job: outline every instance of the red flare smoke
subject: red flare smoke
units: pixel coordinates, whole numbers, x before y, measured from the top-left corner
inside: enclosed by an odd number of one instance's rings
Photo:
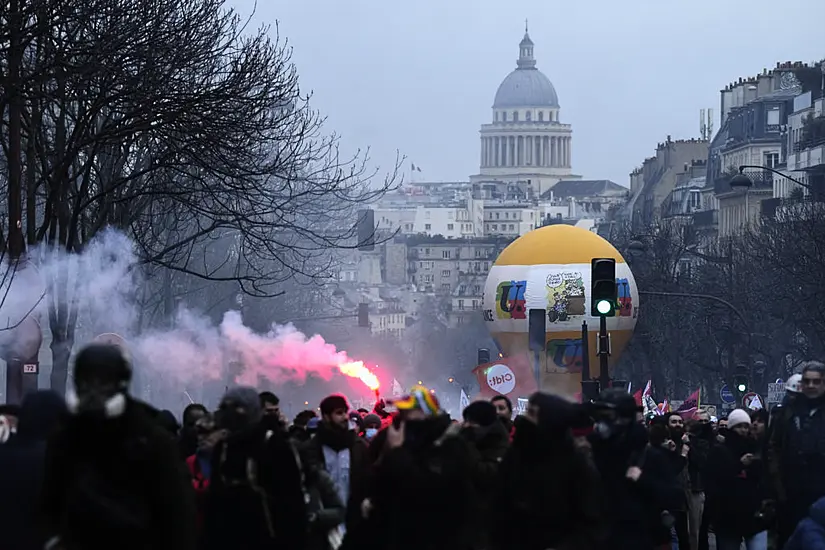
[[[344,375],[361,380],[370,390],[377,391],[380,387],[380,382],[375,374],[370,371],[364,364],[362,361],[353,361],[339,364],[338,368]]]

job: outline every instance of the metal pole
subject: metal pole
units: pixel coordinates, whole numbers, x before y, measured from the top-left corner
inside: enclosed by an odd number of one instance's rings
[[[588,329],[587,322],[583,320],[582,325],[582,381],[589,381],[591,378],[589,356],[589,348]]]
[[[541,391],[541,367],[540,352],[536,351],[533,353],[534,365],[534,376],[536,380],[536,384],[539,391]]]
[[[608,368],[608,361],[610,354],[610,349],[609,335],[607,329],[606,316],[600,316],[599,347],[600,371],[599,380],[601,389],[603,390],[609,387],[610,378]]]

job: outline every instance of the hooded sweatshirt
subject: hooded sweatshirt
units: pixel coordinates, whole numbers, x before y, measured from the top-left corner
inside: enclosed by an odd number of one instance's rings
[[[809,516],[801,521],[793,534],[786,544],[783,550],[825,550],[825,498],[821,498],[811,507]]]
[[[37,528],[37,522],[32,519],[38,516],[39,496],[43,480],[44,462],[47,438],[66,413],[65,401],[57,394],[50,391],[39,391],[26,396],[19,415],[17,436],[7,444],[0,446],[0,530],[3,548],[19,550],[41,550],[46,541]]]

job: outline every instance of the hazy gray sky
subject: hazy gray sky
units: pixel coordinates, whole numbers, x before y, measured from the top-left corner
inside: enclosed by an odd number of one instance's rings
[[[289,39],[303,88],[314,92],[313,105],[328,117],[327,130],[339,133],[346,151],[370,146],[373,163],[387,168],[393,163],[396,149],[408,158],[403,171],[408,175],[410,161],[422,167],[421,180],[464,180],[479,169],[479,125],[491,120],[491,106],[499,83],[514,67],[527,17],[539,67],[553,82],[559,95],[562,121],[573,124],[573,171],[589,179],[608,178],[628,186],[628,175],[669,133],[674,139],[698,137],[700,108],[714,108],[718,122],[720,89],[729,82],[774,66],[777,61],[811,61],[825,57],[822,23],[825,19],[825,0],[623,0],[509,0],[418,0],[414,2],[367,0],[299,0],[272,2],[258,1],[256,22],[279,23],[281,35]],[[242,13],[249,14],[254,6],[253,0],[231,0]]]

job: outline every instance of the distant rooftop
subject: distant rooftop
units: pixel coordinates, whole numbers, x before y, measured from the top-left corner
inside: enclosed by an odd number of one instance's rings
[[[550,199],[551,197],[562,198],[568,198],[591,197],[599,195],[614,195],[629,192],[629,189],[609,180],[561,180],[550,189],[541,195],[541,199]]]

